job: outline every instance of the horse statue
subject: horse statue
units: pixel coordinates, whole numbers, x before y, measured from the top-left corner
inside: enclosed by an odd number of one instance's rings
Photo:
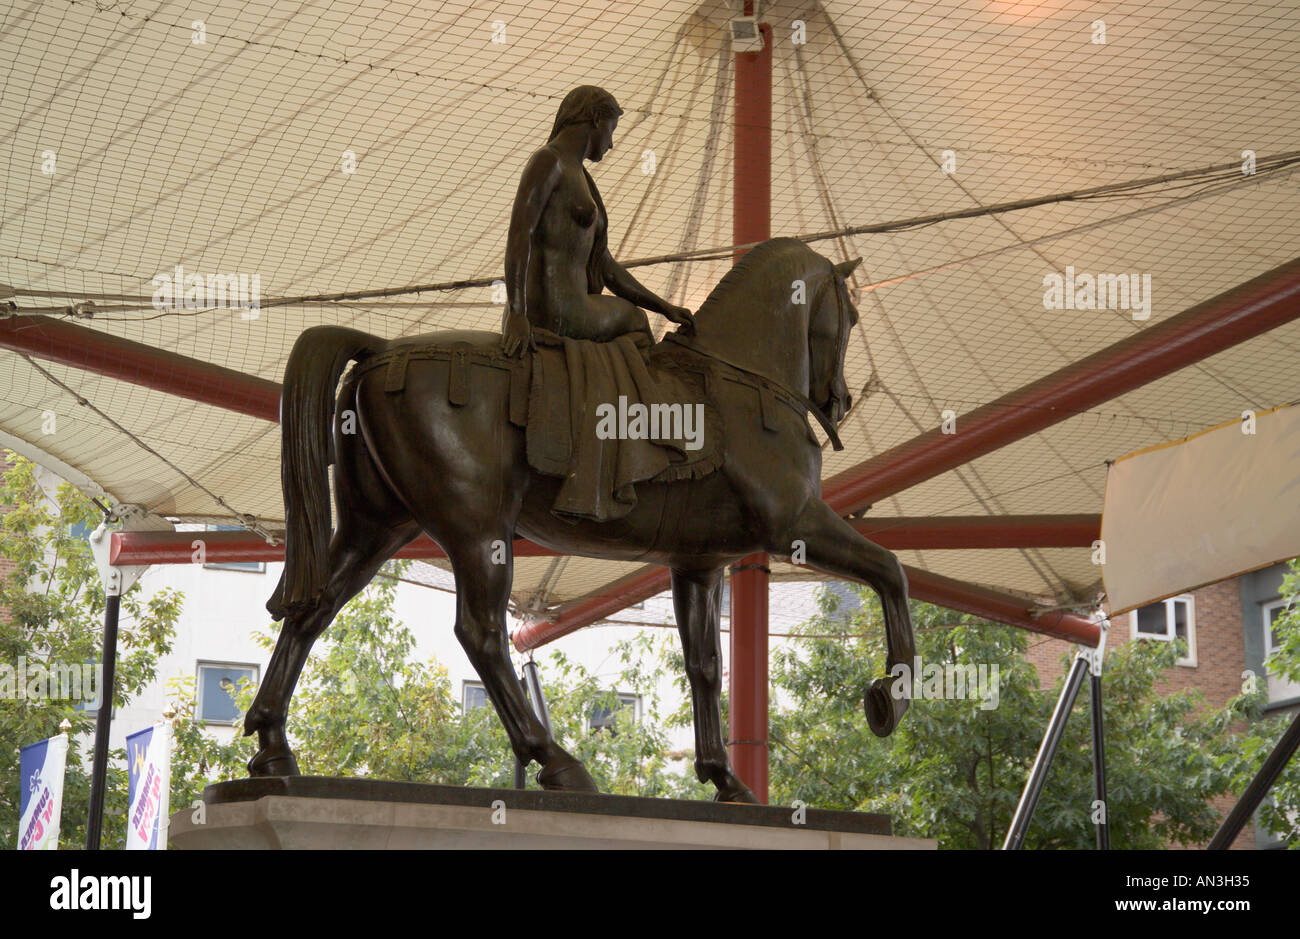
[[[540,763],[537,781],[547,790],[597,791],[584,765],[559,746],[529,708],[510,660],[506,618],[514,565],[509,549],[517,534],[563,554],[656,563],[670,567],[674,606],[692,697],[698,779],[714,783],[719,801],[758,801],[730,767],[721,719],[720,607],[725,566],[756,551],[796,560],[833,576],[871,585],[881,597],[887,637],[887,672],[914,659],[914,641],[903,568],[892,553],[868,541],[820,499],[821,448],[804,415],[811,413],[838,447],[835,430],[851,403],[842,373],[846,347],[857,316],[845,280],[861,259],[836,265],[796,239],[777,238],[755,246],[723,277],[696,314],[694,330],[671,333],[648,352],[662,374],[691,367],[708,374],[705,405],[716,413],[716,469],[697,477],[637,483],[635,505],[620,517],[603,520],[560,518],[551,510],[564,479],[532,469],[518,412],[525,389],[518,377],[521,360],[502,357],[498,332],[448,331],[390,340],[338,326],[313,326],[298,338],[289,357],[282,391],[282,477],[286,517],[286,568],[267,609],[284,622],[268,667],[245,721],[245,735],[257,732],[259,749],[248,764],[251,776],[297,775],[297,766],[285,732],[290,699],[313,642],[392,555],[423,532],[446,551],[456,582],[456,635],[486,688],[521,764]],[[881,737],[890,734],[909,705],[900,676],[873,681],[863,698],[870,728]],[[334,466],[335,527],[331,530],[329,464]]]

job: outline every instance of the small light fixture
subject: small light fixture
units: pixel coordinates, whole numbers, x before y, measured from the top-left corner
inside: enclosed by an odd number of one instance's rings
[[[758,24],[758,18],[754,16],[746,16],[734,19],[730,21],[733,52],[761,52],[764,47],[764,40]]]

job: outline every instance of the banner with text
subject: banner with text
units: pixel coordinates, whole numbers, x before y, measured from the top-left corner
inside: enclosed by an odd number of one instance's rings
[[[129,805],[126,849],[131,850],[165,850],[170,785],[171,729],[170,724],[162,723],[126,737],[129,773]]]
[[[69,739],[64,733],[40,742],[23,748],[20,752],[20,819],[18,837],[18,850],[57,850],[66,763]]]

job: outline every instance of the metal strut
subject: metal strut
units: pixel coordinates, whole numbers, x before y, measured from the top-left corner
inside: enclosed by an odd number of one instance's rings
[[[540,681],[540,676],[535,662],[531,657],[523,664],[523,675],[521,682],[526,697],[536,717],[546,730],[548,737],[552,735],[552,728],[548,709]],[[525,789],[525,767],[516,756],[514,770],[514,785],[516,789]]]
[[[1098,848],[1109,848],[1109,832],[1106,821],[1104,757],[1101,718],[1100,677],[1108,620],[1100,622],[1101,640],[1095,649],[1079,649],[1054,709],[1004,841],[1003,850],[1019,850],[1022,846],[1066,725],[1086,673],[1091,673],[1092,683],[1090,687],[1093,714],[1094,796],[1102,811],[1097,836]]]
[[[1251,782],[1241,798],[1229,813],[1208,845],[1206,850],[1224,850],[1229,848],[1279,777],[1300,745],[1300,713],[1298,713],[1264,762],[1258,773]]]

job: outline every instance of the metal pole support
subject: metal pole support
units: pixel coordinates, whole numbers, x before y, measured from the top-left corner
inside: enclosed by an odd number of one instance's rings
[[[100,706],[97,714],[93,756],[90,801],[86,831],[86,850],[100,850],[110,730],[112,719],[114,693],[117,637],[120,606],[120,576],[112,586],[106,585],[107,589],[102,656],[103,674]]]
[[[96,721],[92,767],[91,789],[86,832],[86,850],[98,850],[101,845],[109,740],[113,711],[118,627],[121,596],[132,587],[149,565],[116,567],[109,562],[110,522],[122,520],[128,530],[146,530],[173,526],[162,520],[152,519],[135,505],[121,505],[110,510],[101,505],[106,517],[88,538],[90,550],[106,594],[102,656],[103,678],[101,684],[101,699]]]
[[[1075,702],[1088,666],[1085,659],[1080,656],[1074,660],[1071,670],[1057,702],[1044,737],[1034,761],[1025,787],[1004,841],[1003,850],[1018,850],[1022,847],[1027,831],[1069,716]]]
[[[1096,827],[1096,845],[1098,850],[1110,850],[1110,841],[1106,781],[1102,700],[1102,683],[1101,676],[1097,674],[1090,674],[1090,690],[1092,745],[1094,784],[1094,812],[1099,806],[1101,810],[1101,818],[1093,820]]]
[[[548,736],[552,735],[552,728],[538,670],[534,660],[530,658],[523,666],[523,677],[521,681],[527,699],[535,715],[546,731]],[[516,789],[525,789],[525,767],[516,757],[515,762],[514,783]]]
[[[1102,692],[1102,670],[1106,641],[1110,624],[1108,616],[1099,622],[1100,634],[1098,645],[1094,649],[1081,648],[1076,657],[1087,662],[1089,669],[1094,795],[1093,812],[1100,808],[1100,817],[1092,816],[1096,830],[1096,846],[1098,850],[1110,850],[1109,812],[1106,781]]]
[[[526,767],[512,751],[514,768],[513,773],[513,785],[516,790],[521,790],[526,788],[526,776],[525,771]],[[531,699],[528,693],[527,683],[520,679],[520,684],[525,696],[531,703]]]

